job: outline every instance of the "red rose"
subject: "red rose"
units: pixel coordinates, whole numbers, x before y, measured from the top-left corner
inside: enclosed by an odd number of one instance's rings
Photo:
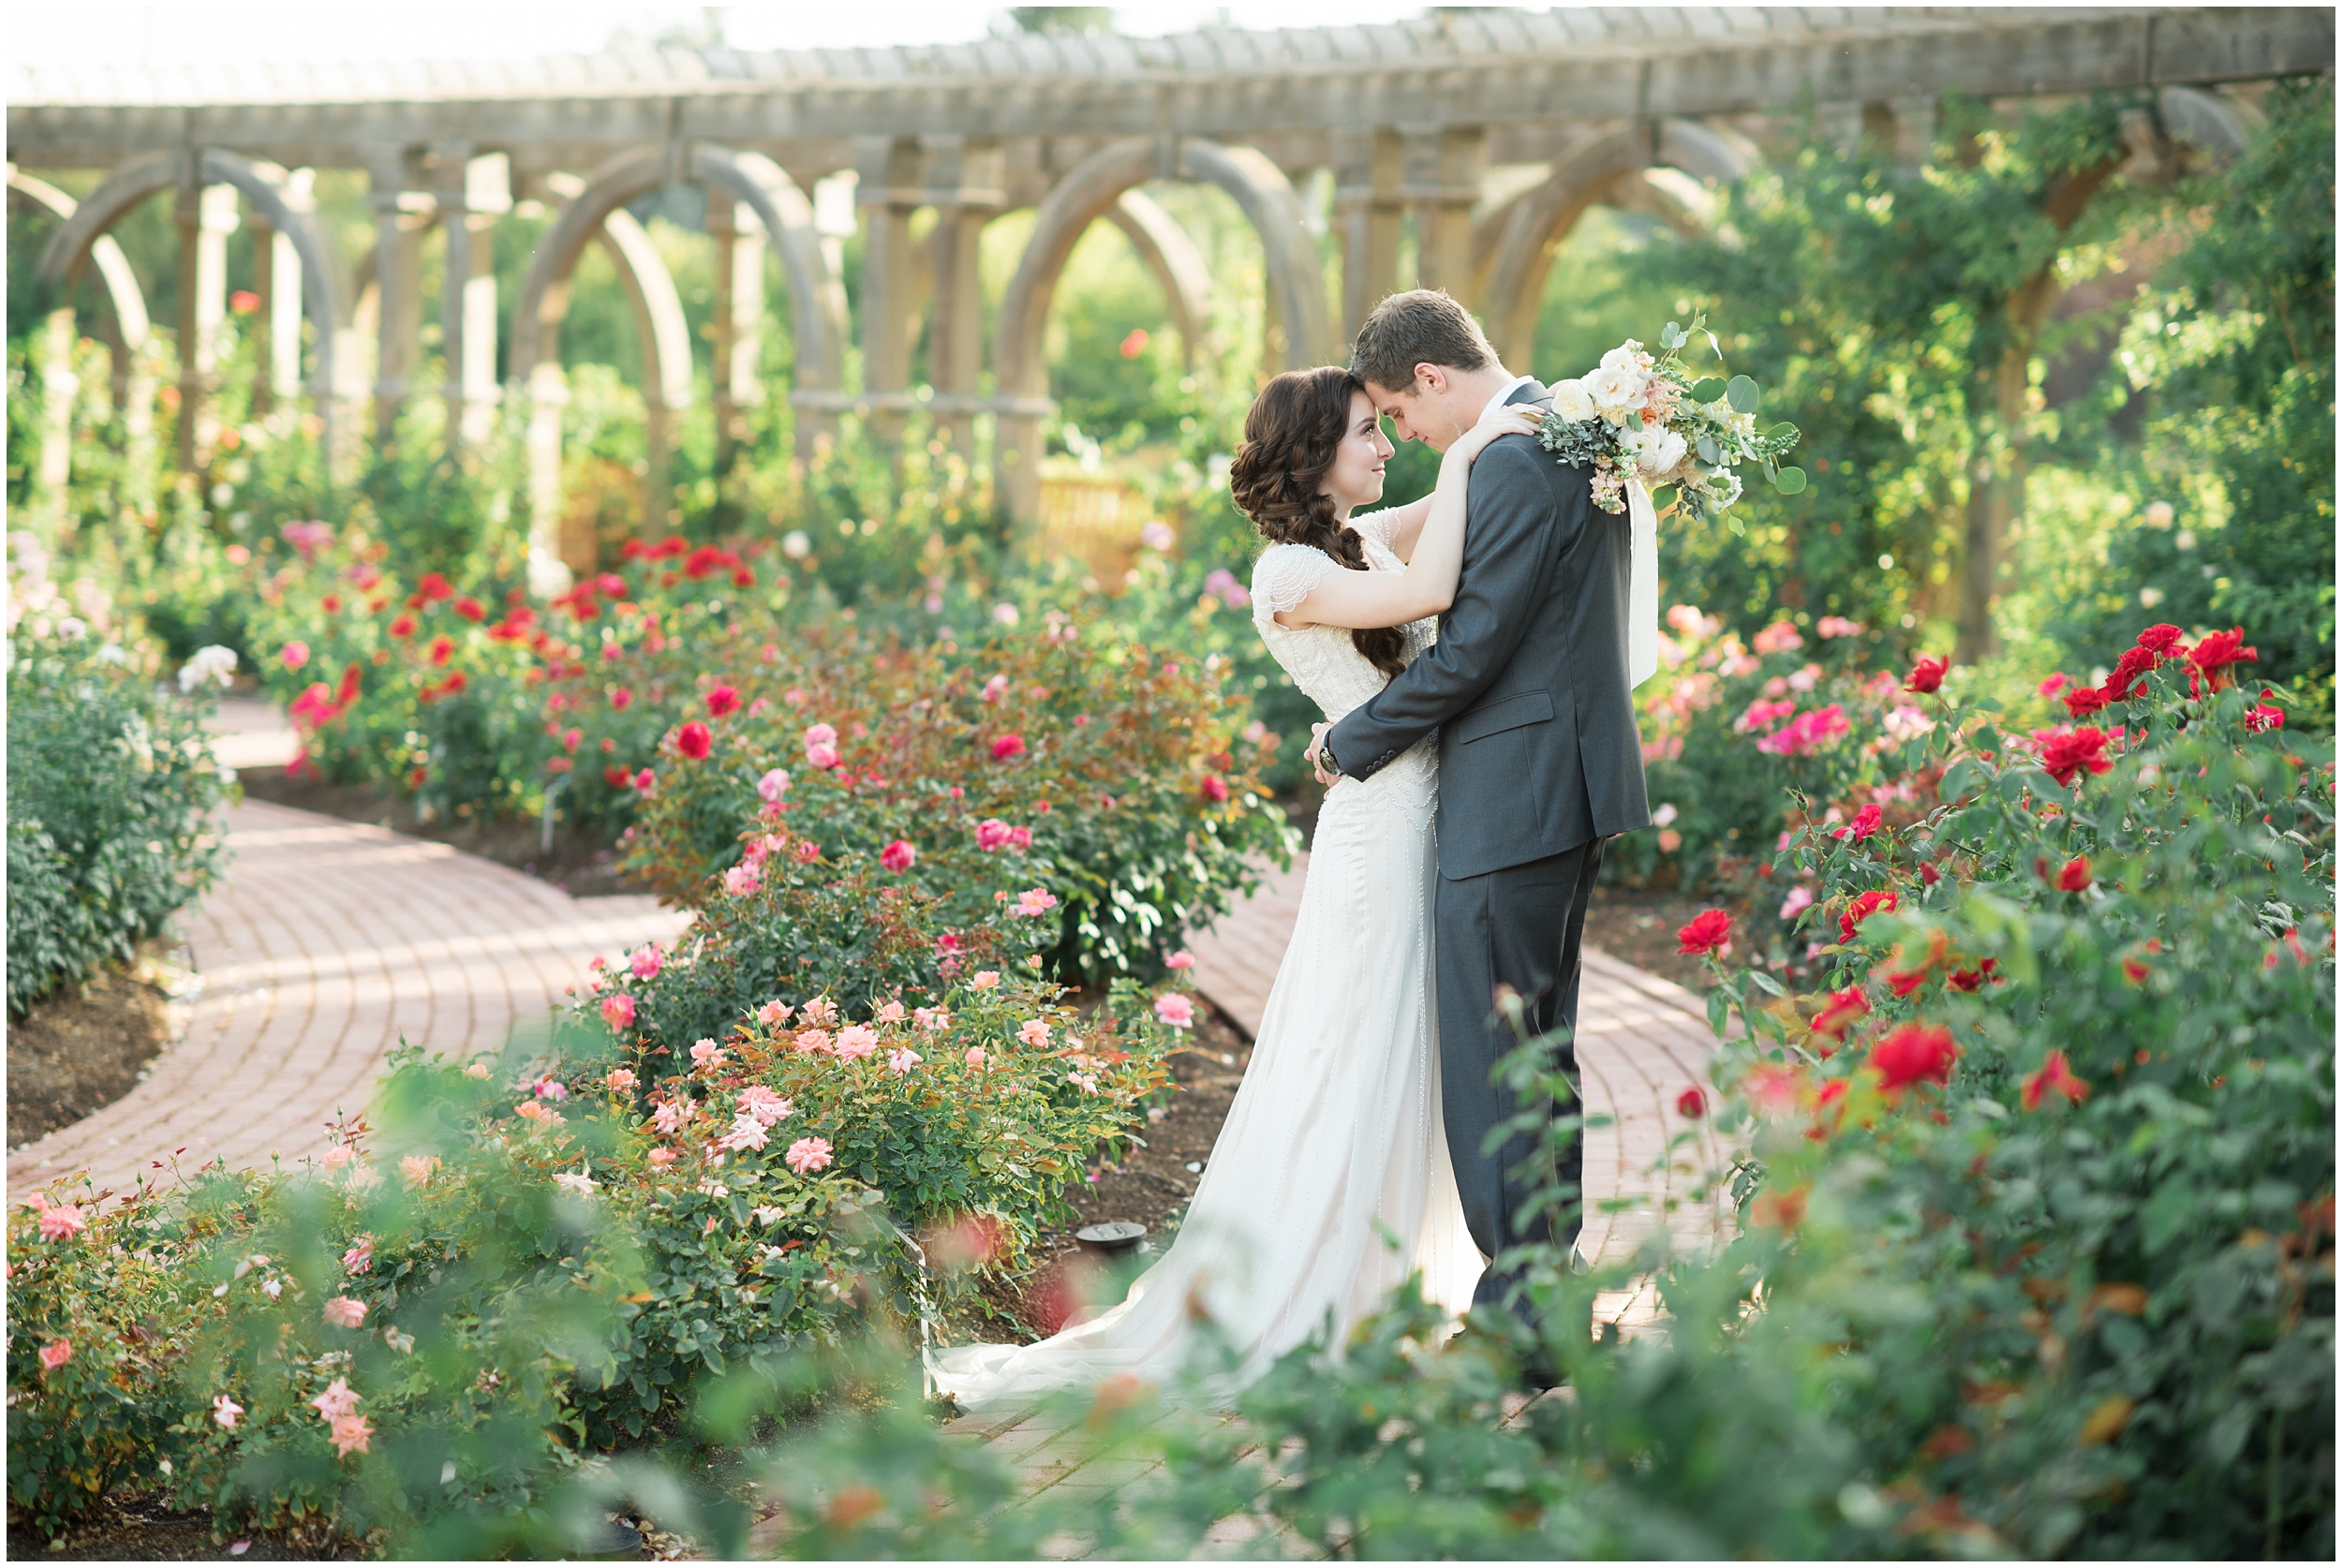
[[[2185,653],[2182,629],[2169,624],[2157,624],[2142,631],[2136,641],[2136,646],[2153,653],[2159,658],[2182,657]]]
[[[1941,880],[1941,873],[1933,863],[1922,863],[1919,868],[1919,876],[1924,885],[1933,886]]]
[[[1704,1094],[1697,1087],[1685,1088],[1679,1096],[1676,1102],[1678,1114],[1688,1119],[1697,1119],[1704,1115],[1706,1104]]]
[[[620,790],[630,788],[632,783],[632,775],[630,769],[622,765],[613,764],[605,768],[603,775],[605,783],[611,788]]]
[[[2101,689],[2102,696],[2109,702],[2127,700],[2134,694],[2142,675],[2157,667],[2161,661],[2157,652],[2140,645],[2124,651]]]
[[[1949,660],[1921,657],[1915,663],[1905,682],[1905,689],[1921,694],[1934,693],[1938,690],[1949,669]]]
[[[2208,633],[2187,657],[2194,672],[2200,672],[2212,690],[2221,689],[2232,682],[2231,666],[2239,662],[2258,662],[2257,649],[2242,644],[2242,628]]]
[[[2039,740],[2039,758],[2042,767],[2062,786],[2071,787],[2083,771],[2095,775],[2110,772],[2112,762],[2103,754],[2109,738],[2103,732],[2094,728],[2053,731]]]
[[[2058,872],[2055,884],[2062,892],[2076,893],[2083,891],[2091,885],[2092,878],[2090,864],[2086,856],[2077,856],[2067,863]]]
[[[2071,717],[2079,718],[2102,710],[2109,705],[2109,699],[2103,691],[2094,688],[2080,688],[2065,695],[2064,702]]]
[[[1949,1028],[1910,1023],[1892,1031],[1874,1045],[1868,1061],[1879,1073],[1883,1089],[1897,1090],[1923,1081],[1945,1084],[1960,1053]]]
[[[1731,919],[1727,911],[1712,908],[1702,911],[1691,922],[1679,928],[1679,955],[1704,955],[1720,952],[1729,942]]]
[[[2282,728],[2285,722],[2285,714],[2281,709],[2264,703],[2254,705],[2245,716],[2245,725],[2248,732],[2259,733],[2271,732]]]
[[[442,573],[433,571],[425,573],[419,584],[419,595],[428,601],[442,600],[452,597],[453,591],[448,580]]]
[[[454,650],[454,645],[451,638],[443,634],[436,637],[428,646],[428,657],[431,663],[443,666],[449,662]]]
[[[1204,796],[1215,803],[1223,803],[1228,799],[1230,791],[1224,780],[1215,775],[1206,775],[1201,787]]]
[[[1813,1032],[1835,1039],[1842,1038],[1846,1028],[1873,1010],[1864,991],[1858,986],[1831,993],[1812,1022]]]
[[[1870,890],[1859,895],[1840,919],[1841,940],[1849,944],[1855,940],[1858,927],[1869,915],[1882,910],[1892,912],[1900,903],[1893,890]]]
[[[752,570],[743,566],[734,570],[732,581],[735,587],[745,589],[753,587],[757,582]]]
[[[2022,1090],[2022,1104],[2027,1112],[2038,1110],[2050,1093],[2055,1092],[2071,1103],[2079,1103],[2090,1094],[2090,1085],[2071,1073],[2068,1058],[2062,1050],[2052,1050],[2047,1056],[2041,1068],[2025,1079]]]
[[[412,634],[416,629],[416,623],[412,615],[408,614],[400,614],[390,625],[390,634],[394,638],[403,639]]]
[[[719,685],[709,690],[705,699],[707,710],[711,717],[724,717],[737,710],[741,704],[740,698],[736,688],[729,685]]]
[[[452,607],[459,615],[470,622],[479,623],[484,620],[486,612],[480,600],[475,598],[465,596],[454,600]]]
[[[712,742],[711,732],[706,725],[697,721],[690,721],[682,725],[677,737],[677,747],[686,758],[696,761],[704,759],[710,752]]]
[[[995,761],[1005,761],[1023,754],[1026,749],[1026,745],[1020,734],[1009,733],[998,737],[991,745],[991,755]]]
[[[1875,834],[1880,828],[1883,814],[1880,806],[1872,803],[1861,807],[1851,823],[1834,830],[1831,836],[1838,839],[1848,839],[1860,842]]]

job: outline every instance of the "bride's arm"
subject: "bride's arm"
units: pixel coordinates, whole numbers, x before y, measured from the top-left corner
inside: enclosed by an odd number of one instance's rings
[[[1321,624],[1355,629],[1397,626],[1446,610],[1452,601],[1460,571],[1465,523],[1468,475],[1475,459],[1491,441],[1507,435],[1533,435],[1538,427],[1539,409],[1516,405],[1504,407],[1460,437],[1444,456],[1438,481],[1405,570],[1400,572],[1340,570],[1327,572],[1297,605],[1276,614],[1277,623],[1295,629]]]

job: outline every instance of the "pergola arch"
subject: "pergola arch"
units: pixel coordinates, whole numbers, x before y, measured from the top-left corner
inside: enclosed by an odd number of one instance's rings
[[[1030,523],[1039,509],[1040,406],[1047,391],[1044,347],[1047,311],[1073,248],[1092,222],[1116,211],[1123,194],[1162,174],[1217,185],[1230,195],[1262,241],[1269,300],[1283,332],[1279,369],[1330,362],[1339,355],[1316,247],[1302,223],[1298,201],[1282,170],[1257,150],[1182,139],[1172,156],[1154,140],[1133,139],[1109,144],[1075,165],[1052,188],[1038,209],[1033,233],[1004,295],[997,327],[994,362],[1000,391],[1009,406],[1000,416],[1001,481],[1014,517]]]
[[[233,186],[274,229],[290,239],[301,259],[304,309],[315,328],[314,369],[309,382],[319,417],[333,421],[337,327],[347,319],[347,270],[338,250],[327,241],[316,223],[314,198],[290,185],[283,168],[218,148],[206,148],[193,153],[167,152],[145,155],[124,162],[81,203],[46,245],[36,275],[40,287],[67,288],[96,252],[97,243],[135,207],[159,191],[184,185]]]
[[[142,347],[152,328],[141,288],[125,253],[110,233],[97,234],[86,251],[89,263],[96,265],[102,296],[107,305],[105,331],[111,362],[113,393],[117,409],[122,405],[131,370],[130,356]],[[10,166],[7,171],[7,186],[11,196],[63,220],[72,219],[80,204],[59,188]]]
[[[1179,334],[1183,365],[1193,368],[1208,323],[1211,284],[1208,267],[1192,237],[1166,210],[1138,188],[1124,191],[1104,215],[1121,230],[1163,289],[1175,332]]]
[[[1697,229],[1702,216],[1687,201],[1688,191],[1642,178],[1654,169],[1675,170],[1697,180],[1731,181],[1755,162],[1755,150],[1741,139],[1690,121],[1666,120],[1657,126],[1656,144],[1647,157],[1637,128],[1623,125],[1582,139],[1554,159],[1548,178],[1517,199],[1503,222],[1490,259],[1483,299],[1492,344],[1507,364],[1523,365],[1532,362],[1536,319],[1547,279],[1560,246],[1588,207],[1614,197],[1623,182],[1636,180],[1665,218],[1679,229]]]
[[[640,226],[621,211],[624,204],[653,188],[681,180],[695,181],[753,210],[778,256],[789,282],[795,327],[795,386],[834,390],[839,383],[845,331],[844,295],[823,256],[810,204],[793,180],[768,157],[701,142],[682,148],[652,147],[623,153],[597,169],[538,245],[515,307],[511,362],[513,378],[526,380],[549,352],[552,336],[568,307],[567,284],[585,244],[599,231],[640,233]],[[630,242],[614,237],[613,248],[624,253]],[[688,398],[688,360],[682,380]]]

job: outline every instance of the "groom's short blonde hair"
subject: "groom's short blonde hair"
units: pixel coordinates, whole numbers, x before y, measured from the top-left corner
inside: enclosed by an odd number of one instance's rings
[[[1419,288],[1388,295],[1375,306],[1358,331],[1353,348],[1352,371],[1358,378],[1395,392],[1408,391],[1416,384],[1417,364],[1430,363],[1459,371],[1477,371],[1496,362],[1496,354],[1472,314],[1444,291]]]

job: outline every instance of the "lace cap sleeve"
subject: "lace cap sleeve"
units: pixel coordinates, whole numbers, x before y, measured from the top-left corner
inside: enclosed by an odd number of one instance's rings
[[[1293,609],[1304,600],[1326,573],[1339,569],[1333,560],[1314,547],[1298,544],[1277,544],[1267,549],[1253,568],[1251,608],[1256,626],[1266,629],[1276,614]]]
[[[1349,521],[1352,527],[1364,537],[1371,540],[1387,551],[1395,551],[1394,540],[1398,525],[1398,509],[1386,509],[1377,511],[1354,515]]]

